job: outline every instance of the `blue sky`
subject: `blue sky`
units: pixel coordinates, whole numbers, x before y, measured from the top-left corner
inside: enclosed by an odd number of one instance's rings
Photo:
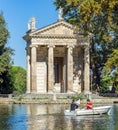
[[[15,54],[13,57],[14,65],[17,66],[21,66],[24,68],[26,68],[26,50],[25,52],[26,43],[23,39],[22,37],[24,36],[27,30],[27,25],[28,21],[31,17],[35,17],[37,20],[36,26],[38,29],[45,26],[49,25],[52,23],[56,22],[58,17],[58,13],[55,6],[53,5],[53,1],[55,0],[0,0],[0,11],[4,12],[3,13],[3,15],[7,24],[8,31],[10,32],[10,38],[8,41],[8,46],[15,50]]]

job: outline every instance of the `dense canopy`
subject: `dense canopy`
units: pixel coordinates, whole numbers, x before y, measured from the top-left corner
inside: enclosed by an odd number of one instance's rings
[[[92,75],[92,86],[94,90],[98,87],[96,86],[102,86],[101,81],[103,74],[102,75],[104,69],[109,68],[109,73],[105,73],[109,75],[111,71],[112,73],[112,69],[116,70],[115,73],[117,73],[118,61],[118,35],[118,0],[55,0],[54,4],[57,6],[57,10],[60,6],[63,8],[63,16],[65,20],[76,26],[79,30],[84,31],[84,34],[87,35],[91,33],[92,35],[90,47],[91,62],[90,65],[92,72],[91,77]],[[115,74],[113,83],[114,82],[118,81],[118,79]]]

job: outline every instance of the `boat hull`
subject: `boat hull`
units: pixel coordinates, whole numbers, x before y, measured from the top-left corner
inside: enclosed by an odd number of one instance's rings
[[[111,106],[101,106],[99,107],[94,107],[94,108],[90,110],[84,109],[77,109],[74,111],[66,110],[64,111],[64,115],[69,115],[67,116],[72,115],[70,116],[74,115],[78,116],[89,115],[96,115],[105,114],[109,113],[109,112],[111,108]]]

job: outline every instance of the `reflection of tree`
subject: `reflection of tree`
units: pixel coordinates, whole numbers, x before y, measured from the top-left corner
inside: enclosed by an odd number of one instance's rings
[[[94,118],[89,119],[91,118],[87,119],[85,122],[85,124],[88,124],[86,125],[85,125],[85,129],[83,130],[92,130],[93,125],[94,121]]]
[[[118,104],[115,104],[113,108],[114,108],[113,111],[114,109],[113,114],[114,114],[113,117],[114,125],[113,123],[114,129],[114,130],[118,130]]]
[[[9,106],[7,105],[2,105],[4,104],[0,105],[0,130],[4,130],[2,129],[7,130],[11,129],[10,128],[10,125],[6,123],[9,119],[10,117],[9,118],[10,115],[9,110]]]
[[[14,122],[17,122],[18,121],[18,117],[16,115],[18,114],[19,116],[19,121],[20,119],[20,115],[18,113],[21,112],[17,110],[17,106],[20,107],[17,105],[9,104],[5,105],[1,104],[3,105],[0,105],[0,130],[11,130],[12,126],[13,128]]]

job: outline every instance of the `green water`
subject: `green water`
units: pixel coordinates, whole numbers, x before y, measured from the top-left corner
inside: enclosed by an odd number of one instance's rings
[[[68,108],[70,106],[68,105],[58,105],[60,104],[54,105],[50,105],[30,104],[25,105],[15,104],[4,104],[6,105],[1,104],[0,107],[0,130],[118,130],[118,104],[114,104],[111,111],[111,115],[107,115],[87,116],[64,116],[63,113],[64,109]]]

